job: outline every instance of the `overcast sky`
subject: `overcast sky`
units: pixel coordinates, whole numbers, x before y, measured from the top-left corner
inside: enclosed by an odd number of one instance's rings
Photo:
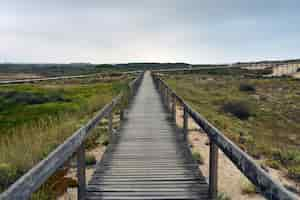
[[[82,62],[105,63],[136,62],[179,62],[202,63],[217,63],[269,59],[283,59],[300,57],[300,0],[146,0],[109,0],[105,1],[99,0],[0,0],[0,62]]]

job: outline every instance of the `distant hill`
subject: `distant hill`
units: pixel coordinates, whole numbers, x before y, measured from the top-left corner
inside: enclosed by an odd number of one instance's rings
[[[51,77],[52,76],[59,76],[74,75],[94,73],[103,72],[128,71],[144,70],[151,69],[171,69],[181,68],[210,67],[218,65],[204,64],[199,64],[193,65],[186,63],[132,63],[110,64],[101,64],[81,63],[59,64],[24,64],[6,63],[2,63],[0,66],[0,73],[26,73],[37,74],[41,76]],[[222,66],[221,64],[217,66]]]

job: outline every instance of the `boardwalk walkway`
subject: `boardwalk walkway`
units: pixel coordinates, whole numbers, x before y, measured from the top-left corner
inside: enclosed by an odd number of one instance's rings
[[[128,113],[117,136],[114,137],[112,145],[108,148],[102,160],[99,164],[92,178],[87,187],[86,199],[156,199],[207,199],[208,191],[208,185],[198,169],[198,165],[194,162],[186,144],[183,139],[181,132],[169,118],[170,118],[162,103],[159,95],[154,86],[150,73],[146,73],[143,81],[129,108]]]

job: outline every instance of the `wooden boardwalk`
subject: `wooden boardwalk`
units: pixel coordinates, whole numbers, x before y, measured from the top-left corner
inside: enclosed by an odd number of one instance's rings
[[[150,74],[147,72],[141,85],[129,108],[124,121],[120,129],[110,145],[87,186],[86,199],[94,200],[99,199],[208,199],[208,184],[198,168],[198,164],[193,160],[187,144],[184,140],[183,134],[170,119],[170,115],[163,106],[160,96],[156,90]]]

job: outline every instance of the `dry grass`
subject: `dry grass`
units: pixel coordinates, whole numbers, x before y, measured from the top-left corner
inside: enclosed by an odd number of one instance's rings
[[[61,90],[63,86],[59,86],[58,89],[65,94],[71,96],[75,100],[70,102],[47,103],[38,105],[39,106],[34,114],[36,118],[28,120],[26,123],[23,121],[14,127],[7,128],[6,133],[2,131],[0,139],[0,191],[5,189],[19,177],[31,168],[71,135],[75,130],[79,128],[100,109],[122,90],[127,82],[127,80],[123,80],[122,82],[103,83],[102,88],[100,83],[96,83],[95,88],[91,85],[85,85],[67,86],[63,91]],[[11,105],[10,116],[14,117],[17,116],[25,119],[32,116],[31,113],[26,113],[27,110],[22,110],[21,113]],[[57,107],[61,108],[61,112],[57,114],[52,114],[51,110],[57,110]],[[1,177],[5,177],[6,181],[1,181]],[[48,109],[39,109],[47,106]],[[23,88],[18,87],[17,90],[22,90]],[[25,107],[27,106],[31,108],[30,105],[22,105]],[[72,109],[68,109],[71,105]],[[49,103],[52,107],[48,106]],[[23,114],[28,114],[27,116]]]

